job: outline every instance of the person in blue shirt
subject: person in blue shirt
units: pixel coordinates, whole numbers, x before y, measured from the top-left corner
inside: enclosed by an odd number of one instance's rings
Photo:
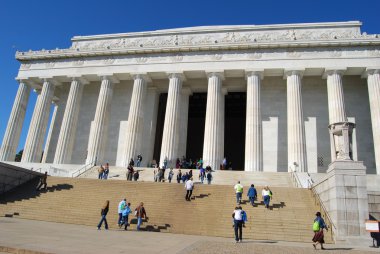
[[[131,209],[130,208],[131,203],[128,203],[124,208],[122,212],[122,224],[120,225],[124,225],[124,230],[127,230],[128,222],[128,217],[130,213],[132,213]]]
[[[257,196],[257,192],[254,186],[254,184],[251,184],[251,186],[248,191],[247,195],[249,198],[251,205],[254,206],[254,201],[256,200]]]
[[[324,242],[325,244],[323,229],[327,229],[325,230],[328,231],[328,228],[323,219],[320,212],[318,212],[316,213],[316,217],[314,220],[313,226],[314,236],[312,240],[314,242],[313,246],[315,250],[318,244],[322,245],[321,246],[321,249],[325,249],[323,246]]]

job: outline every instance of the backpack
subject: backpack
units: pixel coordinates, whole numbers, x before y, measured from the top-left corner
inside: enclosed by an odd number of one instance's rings
[[[314,232],[318,232],[320,229],[319,221],[317,219],[315,222],[314,220],[313,226],[313,230]]]
[[[273,194],[271,190],[269,190],[269,195],[271,198]]]

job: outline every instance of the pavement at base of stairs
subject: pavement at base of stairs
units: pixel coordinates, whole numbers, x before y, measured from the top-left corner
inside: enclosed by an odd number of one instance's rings
[[[0,253],[29,253],[31,254],[56,253],[157,253],[200,254],[205,253],[209,254],[216,253],[252,253],[256,254],[263,253],[280,254],[287,253],[298,254],[315,253],[311,243],[278,242],[274,241],[247,240],[240,243],[235,243],[233,238],[226,238],[163,233],[116,230],[97,230],[96,225],[92,227],[22,219],[1,217],[0,220]],[[336,245],[326,244],[324,253],[350,253],[361,254],[379,252],[380,249],[356,247],[350,247],[346,245]],[[113,223],[115,219],[108,219],[109,223]],[[233,233],[231,228],[231,237]],[[373,243],[368,243],[369,246]]]

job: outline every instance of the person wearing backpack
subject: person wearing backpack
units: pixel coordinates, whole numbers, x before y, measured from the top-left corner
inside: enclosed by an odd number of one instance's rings
[[[244,223],[244,219],[243,217],[245,213],[242,209],[241,206],[237,206],[239,207],[236,207],[232,214],[232,217],[234,222],[234,226],[235,240],[237,244],[239,241],[242,242],[242,228]]]
[[[269,188],[268,186],[265,186],[263,190],[262,191],[262,195],[263,201],[265,205],[265,208],[269,209],[269,205],[272,194],[272,192]]]
[[[313,226],[314,236],[312,240],[314,242],[313,245],[313,246],[315,250],[318,244],[322,245],[321,246],[321,249],[325,249],[323,246],[324,242],[325,244],[323,229],[327,229],[325,230],[328,231],[328,228],[323,219],[320,212],[318,212],[316,213],[316,217],[314,220]]]

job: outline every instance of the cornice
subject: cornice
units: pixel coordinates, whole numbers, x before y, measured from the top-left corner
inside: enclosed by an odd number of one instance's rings
[[[182,28],[147,32],[74,37],[72,47],[65,49],[44,50],[23,52],[16,52],[16,59],[23,61],[43,59],[82,58],[81,57],[160,53],[181,52],[195,52],[215,50],[260,49],[315,47],[323,47],[340,46],[338,47],[380,45],[380,35],[370,35],[360,32],[360,22],[355,21],[351,22],[321,23],[300,24],[257,26],[227,26]],[[182,60],[180,55],[174,60]],[[80,59],[77,64],[82,64]]]

